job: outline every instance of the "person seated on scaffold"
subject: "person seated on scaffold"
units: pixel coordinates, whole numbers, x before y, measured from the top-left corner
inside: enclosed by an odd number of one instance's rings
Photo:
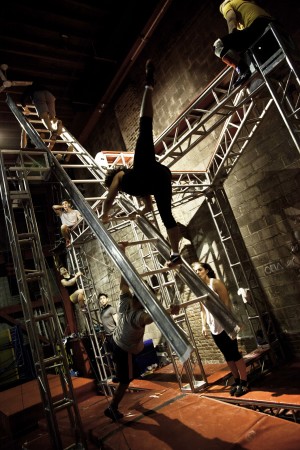
[[[255,1],[247,0],[224,0],[220,6],[220,11],[227,23],[229,34],[217,39],[213,44],[215,54],[226,64],[236,69],[238,76],[233,86],[235,88],[246,82],[249,78],[251,74],[250,68],[243,58],[243,54],[263,33],[270,22],[276,21],[269,13],[255,3]]]

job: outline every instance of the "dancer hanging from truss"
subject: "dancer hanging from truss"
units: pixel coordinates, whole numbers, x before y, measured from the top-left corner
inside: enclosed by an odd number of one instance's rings
[[[171,205],[172,199],[171,171],[167,167],[156,161],[152,130],[153,116],[152,94],[154,85],[154,66],[151,60],[148,60],[146,64],[146,83],[140,113],[140,128],[135,150],[133,167],[129,169],[123,167],[119,167],[108,171],[105,181],[105,184],[109,189],[107,197],[103,203],[102,216],[101,218],[103,223],[107,223],[110,219],[109,212],[112,207],[115,198],[119,191],[141,198],[144,205],[137,213],[137,215],[143,215],[153,210],[151,195],[154,196],[160,216],[166,228],[172,251],[170,259],[166,264],[169,268],[173,268],[183,263],[179,254],[179,244],[180,238],[178,226],[172,214],[172,209]],[[134,214],[131,218],[135,218]]]

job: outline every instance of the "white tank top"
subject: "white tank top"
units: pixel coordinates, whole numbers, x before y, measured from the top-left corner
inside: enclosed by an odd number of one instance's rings
[[[206,321],[212,334],[217,335],[221,333],[224,329],[221,325],[217,319],[215,319],[213,315],[209,312],[207,308],[203,305],[204,310],[205,308],[206,316]],[[209,287],[215,292],[213,288],[213,283],[214,279],[212,278],[210,278],[210,280]]]

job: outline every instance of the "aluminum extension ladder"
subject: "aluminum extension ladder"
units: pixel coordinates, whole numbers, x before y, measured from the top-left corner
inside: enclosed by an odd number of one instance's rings
[[[0,150],[0,165],[1,175],[0,188],[6,224],[24,317],[43,406],[48,426],[48,431],[53,447],[59,450],[65,448],[86,449],[86,443],[76,399],[74,393],[66,353],[62,339],[62,335],[53,300],[42,248],[28,181],[26,176],[28,169],[24,164],[23,152],[15,151],[17,159],[14,166],[11,162],[12,150],[9,154],[10,158],[6,163],[7,152]],[[67,410],[68,416],[73,434],[73,442],[65,447],[60,435],[57,419],[57,414],[63,410]],[[30,287],[33,282],[38,283],[43,311],[40,315],[36,315],[32,304]],[[58,398],[53,397],[49,383],[49,375],[54,372],[58,374],[61,390]],[[32,254],[33,265],[29,265],[25,257],[28,252]],[[46,330],[45,336],[40,336],[40,329]],[[21,221],[21,212],[23,220]]]

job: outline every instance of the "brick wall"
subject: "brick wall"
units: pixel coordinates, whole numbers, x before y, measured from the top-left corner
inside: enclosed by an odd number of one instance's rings
[[[279,323],[287,353],[300,354],[300,295],[300,255],[291,254],[291,246],[296,234],[300,235],[299,164],[299,155],[276,109],[272,108],[254,139],[252,140],[225,184],[225,190],[272,312]],[[212,45],[216,38],[226,33],[226,24],[218,10],[219,2],[188,0],[184,2],[174,1],[116,96],[90,137],[89,146],[93,155],[100,150],[133,149],[137,133],[139,110],[143,89],[145,60],[151,57],[155,61],[157,82],[153,94],[155,115],[154,120],[154,134],[157,138],[198,95],[203,89],[224,67],[222,62],[213,55]],[[200,198],[187,204],[174,208],[174,215],[180,224],[183,233],[182,250],[190,262],[197,257],[212,263],[219,277],[224,280],[230,292],[235,309],[244,327],[241,336],[248,342],[250,331],[247,317],[230,272],[226,258],[205,201]],[[300,34],[297,19],[299,8],[293,0],[259,2],[276,16],[299,44]],[[179,167],[186,170],[205,168],[219,135],[219,130],[215,130],[209,137],[180,161]],[[199,336],[199,343],[205,359],[215,361],[219,359],[218,351],[208,342],[203,343]],[[191,312],[196,336],[200,328],[200,320],[196,313]]]

